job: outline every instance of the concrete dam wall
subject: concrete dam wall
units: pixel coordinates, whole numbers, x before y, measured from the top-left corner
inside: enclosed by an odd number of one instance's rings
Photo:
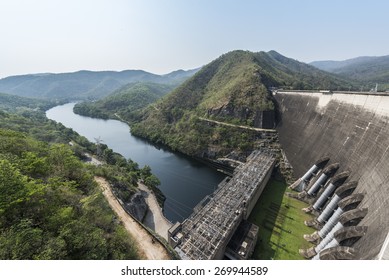
[[[386,238],[389,230],[389,96],[376,94],[361,93],[323,92],[296,92],[278,91],[274,96],[278,105],[278,123],[277,128],[282,147],[290,163],[293,167],[295,177],[300,178],[319,158],[330,157],[329,164],[339,163],[339,169],[336,174],[346,171],[350,174],[346,182],[359,181],[354,193],[363,193],[364,197],[359,207],[368,209],[367,215],[363,219],[358,226],[367,228],[366,233],[351,246],[358,252],[356,259],[375,259],[384,251],[387,244]]]

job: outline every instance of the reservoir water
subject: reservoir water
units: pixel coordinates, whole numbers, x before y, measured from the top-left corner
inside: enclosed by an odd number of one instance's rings
[[[151,168],[153,173],[160,179],[161,183],[159,187],[166,197],[164,208],[165,215],[171,222],[181,221],[190,215],[194,206],[204,198],[208,194],[212,193],[225,176],[204,164],[179,154],[173,153],[162,148],[158,148],[147,142],[130,134],[130,126],[122,122],[115,120],[104,120],[81,116],[73,113],[74,102],[49,109],[46,113],[48,118],[61,123],[65,126],[71,128],[92,142],[96,142],[95,139],[99,138],[115,152],[122,154],[124,157],[129,158],[138,163],[140,168],[148,164]]]

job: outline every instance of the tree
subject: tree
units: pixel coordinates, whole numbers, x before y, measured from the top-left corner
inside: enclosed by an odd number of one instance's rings
[[[17,224],[11,227],[7,232],[2,234],[2,238],[0,240],[5,242],[0,247],[0,259],[37,259],[37,255],[40,249],[43,244],[43,234],[42,230],[33,226],[31,220],[22,220]]]
[[[153,175],[148,176],[145,180],[146,181],[144,181],[146,185],[150,187],[155,188],[159,185],[160,185],[160,181],[156,176],[152,174]]]
[[[151,176],[151,167],[147,165],[146,165],[141,169],[140,170],[140,174],[142,179],[144,180],[148,177]]]
[[[104,149],[103,154],[103,159],[109,164],[115,164],[116,162],[113,151],[111,150],[113,149],[106,148],[108,149]]]
[[[49,170],[49,166],[45,157],[40,156],[40,158],[36,153],[32,152],[26,152],[23,154],[22,167],[23,171],[27,174],[33,177],[43,177],[47,175]]]
[[[33,193],[33,189],[30,183],[28,182],[27,177],[22,175],[17,168],[12,165],[8,160],[0,160],[0,215],[4,213],[10,208],[28,199],[29,196]]]
[[[67,177],[65,178],[73,179],[77,178],[82,169],[82,164],[77,158],[69,147],[62,144],[56,144],[51,146],[50,151],[48,158],[48,161],[51,167],[51,171],[53,175]]]

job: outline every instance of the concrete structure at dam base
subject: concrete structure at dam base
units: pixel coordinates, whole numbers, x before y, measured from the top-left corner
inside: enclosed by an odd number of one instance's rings
[[[311,204],[304,211],[310,212],[317,217],[313,220],[304,223],[318,230],[314,233],[303,237],[312,243],[312,248],[300,250],[300,254],[309,259],[389,259],[389,128],[389,95],[384,93],[335,92],[327,91],[295,91],[277,90],[273,92],[277,107],[277,129],[282,148],[298,179],[291,187],[298,192],[296,197]]]
[[[245,164],[242,164],[236,168],[232,178],[228,177],[220,183],[215,192],[210,196],[205,197],[194,209],[193,214],[181,223],[176,223],[168,232],[168,242],[178,253],[181,259],[201,260],[222,259],[226,256],[231,259],[248,259],[253,251],[255,246],[258,232],[258,227],[247,222],[247,219],[266,185],[272,173],[276,160],[272,153],[264,151],[254,151],[247,159]]]

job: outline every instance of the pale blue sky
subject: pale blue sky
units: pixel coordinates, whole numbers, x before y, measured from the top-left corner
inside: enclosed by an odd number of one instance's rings
[[[329,0],[324,1],[304,0],[272,0],[266,1],[256,0],[121,0],[0,0],[0,77],[30,73],[55,72],[69,72],[83,69],[92,70],[110,70],[141,69],[158,74],[162,74],[179,69],[190,69],[204,65],[226,52],[237,49],[256,51],[268,51],[273,49],[286,56],[305,62],[330,59],[339,60],[360,56],[389,55],[389,1]]]

